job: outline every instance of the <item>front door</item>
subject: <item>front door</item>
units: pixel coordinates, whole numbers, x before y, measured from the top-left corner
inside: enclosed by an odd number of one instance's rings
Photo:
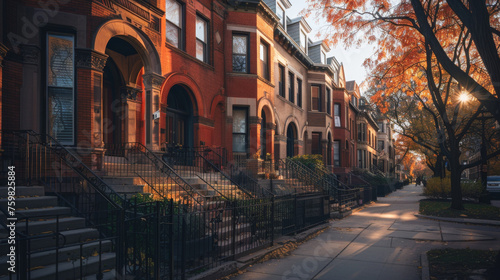
[[[186,144],[186,130],[187,116],[185,113],[175,110],[167,110],[166,127],[166,141],[168,146],[180,146],[184,147]]]

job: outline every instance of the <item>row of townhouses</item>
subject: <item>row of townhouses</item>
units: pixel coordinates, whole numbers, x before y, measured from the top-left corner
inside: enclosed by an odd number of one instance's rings
[[[0,7],[2,16],[0,54],[2,61],[1,124],[2,130],[31,130],[50,135],[66,146],[88,149],[90,156],[84,160],[95,170],[101,169],[103,155],[108,146],[137,141],[155,151],[166,151],[168,147],[225,147],[230,159],[241,160],[258,154],[263,158],[279,159],[304,154],[320,154],[335,173],[347,173],[356,168],[379,171],[387,175],[394,173],[394,153],[391,127],[387,119],[376,113],[362,96],[355,81],[346,81],[342,63],[327,55],[331,49],[322,41],[313,41],[309,24],[303,17],[289,18],[286,10],[292,6],[288,0],[238,1],[208,0],[189,1],[179,0],[83,0],[17,1],[1,0]]]
[[[292,18],[286,14],[292,3],[286,0],[0,0],[0,181],[0,260],[9,259],[0,263],[0,279],[186,279],[202,273],[198,279],[216,279],[236,271],[236,258],[273,246],[278,237],[294,234],[351,213],[352,209],[375,199],[396,185],[393,180],[367,182],[354,174],[363,170],[393,178],[395,168],[392,129],[388,119],[363,97],[356,82],[346,81],[343,64],[327,55],[331,49],[322,41],[314,41],[311,28],[304,18]],[[290,156],[319,154],[328,168],[306,165]],[[211,271],[224,275],[205,276]]]

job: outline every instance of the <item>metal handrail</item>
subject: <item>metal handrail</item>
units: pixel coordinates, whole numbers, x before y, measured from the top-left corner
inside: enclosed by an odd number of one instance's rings
[[[311,177],[315,178],[317,186],[321,188],[331,197],[338,202],[338,206],[339,210],[345,208],[349,204],[355,204],[357,196],[360,191],[360,188],[350,188],[346,185],[341,182],[334,176],[325,172],[319,168],[314,170],[298,161],[294,161],[294,163],[300,166],[305,170],[309,171]],[[332,184],[332,180],[339,185]],[[339,188],[338,186],[343,186],[343,188]]]
[[[203,195],[181,177],[173,167],[167,164],[162,160],[152,151],[141,143],[135,142],[126,143],[114,145],[108,145],[106,151],[106,156],[119,156],[115,159],[109,159],[105,164],[105,170],[108,175],[138,177],[145,183],[150,190],[162,200],[169,199],[169,195],[179,198],[182,192],[188,196],[195,204],[199,206],[203,205]],[[178,191],[166,191],[169,187],[182,189]],[[181,198],[183,204],[191,204],[183,198]]]
[[[108,202],[116,209],[123,209],[122,205],[126,205],[126,201],[119,195],[107,184],[89,168],[75,155],[59,142],[50,135],[37,133],[31,130],[23,130],[17,131],[3,130],[2,135],[12,135],[26,141],[26,145],[32,144],[36,145],[40,145],[48,149],[58,156],[60,160],[64,161],[64,163],[91,185],[95,191],[96,191]],[[32,178],[29,176],[28,180],[38,179],[40,178]],[[22,134],[27,134],[26,138],[21,137]],[[27,151],[28,155],[31,151]]]
[[[196,156],[200,157],[204,162],[204,163],[209,165],[211,168],[222,176],[227,180],[233,185],[237,186],[246,196],[247,194],[247,198],[254,198],[254,197],[250,192],[243,188],[219,168],[209,160],[200,153],[198,151],[194,150]],[[196,175],[201,178],[204,182],[205,180],[198,174]],[[211,187],[215,189],[212,185],[213,184],[208,183]]]
[[[222,173],[232,181],[235,185],[239,186],[240,189],[249,191],[257,195],[258,194],[265,197],[275,195],[267,189],[261,187],[256,179],[252,177],[246,172],[227,160],[227,156],[225,157],[215,150],[219,149],[226,154],[225,148],[221,148],[203,147],[203,152],[209,151],[218,158],[220,159],[221,167],[217,170]],[[209,158],[205,160],[210,161]]]

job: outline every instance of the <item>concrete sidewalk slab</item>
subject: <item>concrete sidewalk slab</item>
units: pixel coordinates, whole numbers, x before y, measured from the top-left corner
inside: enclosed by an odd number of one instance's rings
[[[292,254],[283,259],[276,259],[268,261],[262,265],[249,267],[247,270],[251,272],[258,272],[263,274],[276,275],[281,275],[284,277],[292,277],[289,279],[309,279],[316,274],[331,261],[331,258],[327,258],[316,256],[305,256]]]
[[[379,201],[341,220],[332,220],[328,229],[318,236],[301,245],[288,256],[252,266],[247,273],[236,276],[236,280],[255,279],[344,279],[348,280],[355,279],[365,280],[380,279],[386,280],[391,279],[412,280],[421,279],[421,254],[433,248],[471,248],[499,250],[500,246],[500,231],[497,226],[465,224],[421,218],[416,215],[422,191],[422,187],[406,186],[401,190],[379,199]]]
[[[418,275],[419,273],[418,269],[410,265],[405,265],[383,264],[370,262],[351,260],[335,260],[313,279],[329,280],[336,279],[362,280],[371,279],[381,280],[394,279],[415,280],[419,279]]]

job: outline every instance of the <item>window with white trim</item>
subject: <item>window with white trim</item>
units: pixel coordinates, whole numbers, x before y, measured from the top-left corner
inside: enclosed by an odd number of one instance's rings
[[[166,18],[166,38],[167,42],[171,44],[180,49],[184,49],[183,38],[183,30],[182,32],[184,19],[183,12],[183,8],[182,4],[174,0],[166,0],[166,14],[165,12]]]
[[[307,55],[307,37],[306,33],[302,30],[300,30],[300,47]]]
[[[206,63],[208,63],[208,22],[200,16],[196,16],[196,58]]]
[[[246,34],[233,34],[233,38],[232,57],[233,72],[249,73],[248,56],[248,46],[249,46],[248,42],[249,36]]]

